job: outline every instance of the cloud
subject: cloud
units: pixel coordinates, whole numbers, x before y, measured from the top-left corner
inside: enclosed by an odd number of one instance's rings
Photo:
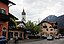
[[[37,21],[40,17],[40,21],[41,20],[48,16],[49,15],[54,15],[59,16],[63,14],[64,14],[64,0],[13,0],[14,3],[15,1],[16,5],[17,6],[14,6],[10,7],[10,12],[14,14],[14,15],[20,19],[21,17],[19,16],[22,16],[21,13],[23,9],[24,8],[27,15],[27,17],[26,17],[28,22],[28,20],[36,21],[35,20]],[[11,0],[11,1],[12,1],[12,0]]]

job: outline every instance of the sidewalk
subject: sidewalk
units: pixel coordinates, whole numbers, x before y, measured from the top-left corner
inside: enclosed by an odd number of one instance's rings
[[[29,40],[26,39],[24,40],[19,40],[18,39],[17,44],[29,42],[39,41],[43,39],[27,39]],[[14,44],[14,40],[10,40],[9,39],[8,44]]]

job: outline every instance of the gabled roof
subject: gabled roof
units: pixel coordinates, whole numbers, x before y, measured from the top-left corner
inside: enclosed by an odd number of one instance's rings
[[[24,28],[25,27],[25,23],[22,21],[17,21],[18,28],[21,29],[19,28]]]
[[[16,5],[16,4],[8,0],[0,0],[0,2],[4,3],[8,5],[10,3],[14,5]]]
[[[10,17],[14,19],[14,17],[17,21],[19,19],[17,18],[10,13],[9,14],[9,19]]]
[[[17,24],[23,23],[24,25],[26,24],[22,21],[17,21],[16,20]]]
[[[7,2],[10,3],[14,5],[16,5],[16,4],[10,1]]]
[[[39,25],[45,22],[51,24],[52,25],[56,23],[54,22],[50,22],[46,21],[42,21],[37,25]]]

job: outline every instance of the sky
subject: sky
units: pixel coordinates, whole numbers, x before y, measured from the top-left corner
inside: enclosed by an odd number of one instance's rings
[[[9,8],[9,12],[15,16],[20,20],[22,19],[22,14],[21,14],[23,10],[24,9],[26,13],[26,21],[29,21],[30,20],[34,22],[35,21],[39,21],[40,19],[40,21],[44,19],[45,18],[50,15],[54,15],[59,16],[64,14],[64,0],[9,0],[15,3],[17,5],[14,5],[10,7]]]

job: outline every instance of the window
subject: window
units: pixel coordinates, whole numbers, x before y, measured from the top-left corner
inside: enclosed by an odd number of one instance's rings
[[[9,38],[13,38],[13,32],[9,32]]]
[[[15,32],[15,36],[18,36],[18,32]]]
[[[52,31],[53,31],[53,29],[49,29]]]
[[[54,29],[57,29],[57,26],[54,26]]]
[[[47,28],[47,26],[43,26],[43,28]]]
[[[0,13],[5,14],[6,14],[6,11],[4,9],[0,9]]]
[[[57,21],[55,24],[56,25],[58,25]]]
[[[47,31],[49,30],[47,29],[46,29]]]
[[[5,36],[6,38],[6,28],[4,27],[2,31],[2,36]]]
[[[50,35],[51,33],[51,37],[53,33],[51,31]]]
[[[46,26],[46,23],[44,23],[44,26]]]
[[[51,28],[52,28],[52,26],[48,27]]]

